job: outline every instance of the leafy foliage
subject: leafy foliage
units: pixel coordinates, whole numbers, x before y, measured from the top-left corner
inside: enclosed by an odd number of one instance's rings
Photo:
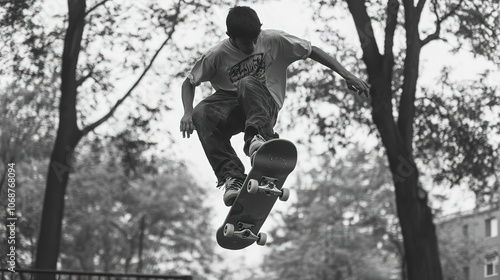
[[[29,155],[39,158],[47,155],[47,150],[40,147],[22,145],[26,142],[38,141],[45,148],[51,143],[53,127],[54,113],[55,105],[51,102],[52,100],[44,98],[36,92],[12,87],[8,87],[4,92],[0,94],[0,101],[3,105],[0,110],[3,117],[0,121],[0,136],[2,145],[1,156],[3,160],[14,157],[21,159]]]
[[[200,204],[197,197],[204,195],[205,191],[195,183],[183,165],[166,160],[142,161],[141,167],[136,166],[134,174],[126,172],[129,165],[123,165],[123,151],[114,148],[91,150],[79,159],[79,163],[75,168],[82,171],[74,174],[70,183],[66,211],[66,220],[64,226],[65,237],[62,245],[61,260],[63,266],[69,269],[92,271],[98,270],[149,273],[187,273],[210,274],[212,263],[217,260],[210,237],[212,230],[209,223],[210,212],[206,205]],[[161,171],[153,166],[162,166]]]
[[[367,100],[353,94],[346,89],[342,80],[337,78],[330,69],[321,69],[316,65],[312,65],[312,61],[308,60],[298,65],[291,65],[289,72],[289,82],[287,90],[293,91],[294,97],[287,99],[287,106],[282,114],[288,114],[289,123],[283,122],[279,125],[286,126],[288,130],[297,127],[302,127],[300,143],[307,143],[310,148],[314,149],[318,148],[317,141],[323,143],[322,147],[327,148],[316,151],[319,155],[327,151],[334,155],[338,148],[354,149],[356,136],[359,131],[367,132],[370,136],[374,134],[375,128],[371,126],[370,115]],[[302,69],[309,69],[307,73]]]
[[[207,205],[201,204],[198,197],[205,195],[206,190],[197,185],[183,164],[162,158],[145,158],[147,149],[118,145],[111,142],[94,139],[91,143],[85,142],[77,156],[77,164],[74,169],[72,179],[68,186],[60,261],[63,269],[90,271],[104,271],[140,273],[188,274],[203,279],[213,273],[212,266],[219,258],[214,251],[214,244],[211,239],[213,231],[210,224],[210,210]],[[16,209],[19,220],[17,238],[18,268],[30,267],[34,260],[37,236],[39,230],[45,172],[47,168],[46,161],[27,156],[17,164]],[[127,172],[133,162],[138,163],[133,167],[134,172]],[[6,200],[2,199],[0,206],[4,209]],[[0,236],[6,235],[4,227],[0,231]],[[1,251],[7,244],[3,241],[0,245]],[[135,159],[129,162],[123,160],[132,157]],[[5,188],[0,195],[5,197]]]
[[[25,268],[30,268],[34,260],[34,256],[36,249],[36,244],[37,236],[40,225],[40,216],[42,204],[43,193],[44,175],[47,169],[47,161],[33,158],[34,157],[24,157],[22,161],[14,161],[16,173],[16,183],[15,188],[16,198],[15,212],[17,217],[16,226],[16,238],[15,243],[17,259],[16,267],[20,269]],[[0,229],[0,237],[4,242],[0,242],[0,252],[8,252],[7,248],[10,246],[7,242],[7,228],[3,225]],[[7,209],[7,188],[2,188],[0,192],[0,209]],[[8,257],[3,253],[0,259],[4,264]],[[8,211],[2,211],[1,218],[4,219]]]
[[[43,3],[40,1],[28,0],[19,1],[3,0],[0,6],[0,33],[3,39],[0,43],[0,62],[3,66],[0,70],[0,85],[6,81],[20,87],[31,89],[41,85],[50,89],[56,69],[60,68],[58,64],[51,64],[57,61],[60,57],[55,50],[58,50],[61,46],[59,39],[62,33],[60,28],[55,28],[51,30],[47,28],[46,15],[43,9]]]
[[[276,237],[272,244],[273,250],[267,258],[270,265],[265,266],[267,270],[276,274],[278,279],[387,279],[398,270],[398,261],[402,258],[400,234],[393,201],[389,174],[381,158],[359,150],[353,150],[345,160],[337,160],[325,155],[319,168],[300,176],[300,181],[297,195],[300,199],[281,215],[283,220],[272,235]]]
[[[497,117],[500,110],[500,99],[497,86],[488,85],[487,80],[489,72],[484,73],[478,81],[464,81],[457,83],[449,78],[449,69],[443,69],[442,77],[438,88],[422,88],[423,96],[417,100],[417,110],[418,114],[415,125],[415,144],[418,151],[418,158],[426,165],[433,168],[432,175],[436,183],[445,184],[451,187],[461,184],[465,184],[477,194],[478,200],[484,202],[497,201],[500,185],[498,165],[500,166],[499,156],[500,142],[497,136],[500,132],[500,123]]]
[[[470,50],[473,54],[485,57],[497,65],[500,63],[500,3],[497,1],[485,1],[471,0],[469,1],[433,1],[440,4],[433,4],[450,10],[450,6],[457,8],[456,18],[446,27],[447,31],[456,36],[458,43],[455,47],[455,52],[463,48]]]
[[[150,71],[134,89],[134,94],[128,98],[136,109],[125,111],[125,114],[115,114],[112,125],[106,129],[111,134],[121,130],[125,126],[134,127],[139,123],[143,129],[151,122],[158,121],[162,113],[170,109],[167,102],[171,101],[170,95],[162,93],[170,90],[171,78],[184,74],[187,57],[193,48],[182,40],[172,39],[177,29],[197,27],[202,31],[202,27],[210,30],[215,28],[213,23],[205,19],[203,24],[191,15],[212,12],[211,1],[177,1],[166,3],[155,1],[140,1],[125,3],[110,1],[87,1],[86,22],[76,76],[78,88],[78,124],[82,129],[102,117],[102,112],[106,112],[125,94],[124,90],[132,86],[131,80],[137,79],[161,45],[163,39],[167,41],[165,49],[157,58]],[[0,33],[3,39],[0,43],[0,62],[3,66],[0,70],[0,86],[11,84],[15,87],[50,93],[46,99],[59,98],[61,63],[65,29],[67,22],[67,9],[41,1],[27,0],[19,1],[3,0],[0,9]],[[222,6],[229,4],[224,1],[217,3]]]
[[[422,85],[416,93],[414,133],[415,158],[421,165],[421,171],[426,175],[431,175],[435,183],[452,187],[458,184],[467,184],[478,196],[478,201],[486,202],[498,199],[494,197],[498,190],[500,182],[498,178],[499,141],[494,135],[498,135],[500,123],[496,117],[499,113],[498,87],[492,82],[497,72],[488,70],[479,76],[466,81],[455,81],[449,76],[453,69],[445,68],[438,82],[439,86]],[[372,121],[368,102],[347,91],[340,80],[336,79],[331,71],[317,68],[310,62],[290,69],[290,90],[299,95],[299,99],[290,101],[288,111],[293,120],[289,127],[305,125],[308,129],[303,140],[317,149],[317,143],[325,143],[319,153],[327,151],[335,154],[340,147],[353,148],[360,140],[364,142],[367,138],[360,138],[359,134],[378,137]],[[482,44],[482,51],[473,51],[474,55],[486,56],[494,62],[500,53],[493,44],[488,47],[480,42],[488,43],[485,36],[498,33],[497,12],[485,2],[469,1],[432,1],[428,8],[427,12],[439,19],[445,28],[446,33],[440,35],[453,45],[456,41],[462,46],[468,42],[472,44]],[[322,40],[346,67],[356,72],[362,69],[361,60],[351,61],[356,55],[354,48],[335,28],[331,7],[344,8],[340,1],[316,1],[311,3],[318,21],[327,23],[326,27],[319,31]],[[397,44],[396,49],[392,81],[392,106],[399,109],[403,90],[406,46]],[[366,7],[378,29],[383,28],[382,24],[388,15],[384,7],[375,1],[366,1]],[[483,25],[489,27],[479,33],[469,34],[457,32],[456,28],[478,28]],[[421,30],[423,35],[433,34],[433,28]],[[398,118],[400,111],[393,110],[394,119]],[[377,149],[381,148],[382,143],[377,141]],[[481,40],[472,36],[483,36]],[[451,15],[451,10],[457,13]],[[401,32],[396,35],[405,35]],[[308,69],[307,73],[302,69]]]
[[[334,1],[314,1],[313,6],[317,8],[316,16],[323,22],[334,23],[335,13],[331,7],[339,8],[339,3],[346,4],[354,22],[371,86],[371,114],[386,152],[395,187],[396,203],[404,240],[406,273],[401,274],[410,279],[443,279],[438,250],[438,242],[433,221],[433,214],[428,204],[427,197],[419,178],[419,170],[432,173],[436,182],[465,183],[478,194],[486,194],[490,197],[498,192],[498,143],[488,132],[498,132],[498,119],[488,120],[478,110],[494,115],[498,113],[496,88],[483,85],[486,79],[479,79],[480,85],[462,83],[456,88],[451,81],[439,81],[447,88],[458,91],[463,95],[441,95],[436,98],[427,98],[427,102],[416,102],[421,94],[418,89],[420,55],[422,50],[429,42],[439,39],[458,38],[461,47],[466,40],[472,46],[473,54],[484,56],[495,62],[498,58],[498,45],[495,38],[487,39],[498,32],[498,10],[482,1],[431,1],[431,5],[426,5],[427,1],[391,0],[385,5],[375,1]],[[310,82],[305,89],[298,90],[307,94],[306,102],[323,105],[314,113],[298,111],[299,115],[304,115],[319,127],[311,135],[326,140],[329,151],[334,151],[333,144],[345,146],[365,140],[362,133],[349,137],[345,131],[358,131],[366,122],[349,123],[344,117],[352,106],[346,105],[341,91],[337,90],[330,92],[329,88],[335,88],[339,85],[325,74],[313,80],[306,74]],[[329,44],[343,43],[339,39],[337,28],[327,26],[324,36]],[[451,22],[460,27],[458,32],[442,34],[442,29]],[[477,90],[487,96],[483,102],[464,92]],[[410,172],[401,177],[401,165],[403,161],[412,163]],[[434,15],[434,23],[429,27],[422,23],[430,15]],[[432,105],[449,110],[460,110],[456,115],[436,109]],[[424,168],[417,167],[414,161],[427,164]],[[325,93],[338,95],[343,98],[328,97]],[[427,149],[413,150],[415,146],[422,148],[422,142]],[[484,28],[479,35],[473,31],[480,28]],[[350,68],[353,63],[340,60]],[[349,45],[343,45],[342,50],[349,49]],[[423,90],[424,97],[428,97],[428,91]],[[490,14],[492,18],[485,19],[485,14]],[[363,130],[367,136],[371,130]],[[437,157],[445,153],[445,159]],[[443,114],[451,116],[444,120]],[[339,138],[349,138],[343,142]]]

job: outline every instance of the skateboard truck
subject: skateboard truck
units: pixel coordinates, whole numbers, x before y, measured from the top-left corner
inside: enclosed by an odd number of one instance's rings
[[[262,246],[266,244],[267,240],[267,235],[264,233],[254,234],[251,230],[251,229],[254,225],[241,222],[238,223],[238,229],[240,230],[235,231],[234,225],[230,223],[227,223],[224,227],[224,236],[229,237],[236,236],[242,239],[247,239],[252,240],[257,242],[257,244]]]
[[[260,182],[254,179],[250,179],[248,183],[247,188],[248,193],[253,194],[259,192],[264,194],[268,196],[279,196],[280,201],[287,201],[290,195],[290,191],[286,188],[278,189],[276,186],[277,179],[265,176],[262,176]]]
[[[259,192],[267,196],[279,196],[279,200],[285,201],[289,199],[290,193],[289,189],[285,188],[280,189],[276,187],[277,185],[278,179],[265,176],[261,176],[260,182],[255,179],[249,179],[247,186],[247,192],[251,194],[255,194]],[[262,246],[266,244],[267,240],[267,233],[261,233],[255,234],[251,229],[255,226],[252,224],[242,222],[238,222],[237,225],[238,230],[235,230],[235,225],[231,223],[226,223],[224,226],[223,235],[226,237],[231,237],[235,236],[244,239],[249,240],[256,241],[257,244]]]

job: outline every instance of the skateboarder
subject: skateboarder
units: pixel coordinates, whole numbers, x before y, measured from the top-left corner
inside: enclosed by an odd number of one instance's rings
[[[278,137],[273,128],[277,120],[278,112],[281,108],[285,99],[286,69],[294,61],[310,58],[331,69],[344,78],[349,88],[367,96],[369,92],[368,85],[348,71],[334,58],[307,41],[278,30],[261,30],[261,22],[254,10],[245,6],[237,6],[230,9],[226,19],[227,33],[228,37],[211,48],[197,61],[182,85],[182,98],[184,109],[184,114],[180,122],[180,129],[184,137],[189,137],[196,128],[201,144],[218,180],[217,187],[224,187],[225,191],[223,199],[226,206],[232,206],[245,178],[244,167],[231,145],[230,137],[244,131],[244,152],[249,157],[266,141]],[[193,109],[195,87],[206,81],[210,82],[216,92],[203,100]]]

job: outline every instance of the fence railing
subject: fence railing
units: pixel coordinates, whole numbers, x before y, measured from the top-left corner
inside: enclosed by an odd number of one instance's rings
[[[57,280],[193,280],[192,276],[186,276],[178,275],[180,276],[164,275],[142,274],[131,274],[107,272],[89,272],[69,271],[59,270],[53,271],[45,270],[23,269],[16,269],[14,273],[6,269],[0,269],[0,280],[35,280],[37,275],[44,275],[45,277],[54,276],[50,278]]]

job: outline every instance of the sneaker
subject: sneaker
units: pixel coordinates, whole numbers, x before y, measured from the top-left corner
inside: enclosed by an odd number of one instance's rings
[[[249,150],[249,154],[252,159],[255,153],[266,141],[260,134],[256,134],[252,139],[250,143]]]
[[[236,178],[228,177],[225,181],[224,185],[225,189],[225,192],[223,198],[224,202],[226,206],[231,206],[234,202],[242,187],[244,182],[241,178]]]

